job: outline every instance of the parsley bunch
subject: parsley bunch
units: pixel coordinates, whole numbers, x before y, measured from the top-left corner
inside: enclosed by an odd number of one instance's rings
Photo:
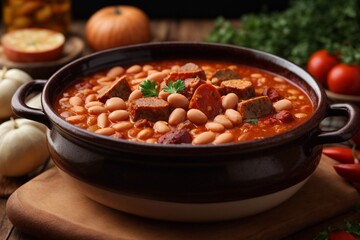
[[[147,80],[146,80],[140,83],[140,90],[144,97],[153,97],[158,96],[159,90],[158,92],[157,86],[155,81]],[[163,88],[163,91],[171,93],[175,93],[183,91],[185,88],[185,82],[181,80],[176,80],[175,82],[171,81]]]
[[[332,52],[340,52],[343,63],[356,63],[360,64],[360,4],[358,0],[349,0],[345,1],[339,0],[291,0],[287,9],[281,12],[264,13],[256,14],[246,14],[241,17],[239,28],[233,27],[230,22],[220,16],[215,22],[214,29],[211,31],[204,41],[234,44],[257,49],[272,53],[287,59],[301,66],[305,66],[307,61],[311,54],[320,49],[325,48]]]

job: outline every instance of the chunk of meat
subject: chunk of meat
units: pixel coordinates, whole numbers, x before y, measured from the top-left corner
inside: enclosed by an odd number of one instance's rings
[[[177,71],[170,72],[168,76],[164,79],[165,84],[166,84],[171,81],[182,80],[184,80],[190,78],[194,78],[198,77],[201,79],[206,80],[206,76],[205,71],[195,64],[193,63],[187,63],[179,68]]]
[[[197,88],[201,85],[205,83],[206,82],[198,77],[195,78],[189,78],[184,80],[185,82],[185,90],[181,92],[181,93],[189,99],[192,97]]]
[[[257,97],[246,100],[243,101],[238,104],[238,110],[244,119],[252,119],[266,116],[273,113],[274,109],[271,101],[269,97],[265,96],[261,96]]]
[[[116,78],[116,80],[108,87],[104,89],[100,90],[99,94],[98,95],[98,100],[104,103],[105,103],[107,99],[114,97],[119,97],[123,99],[124,101],[128,100],[128,98],[132,91],[127,79],[126,76],[121,76],[123,77]]]
[[[190,130],[196,127],[191,121],[187,120],[186,120],[182,122],[177,125],[177,128],[180,129],[186,129]]]
[[[247,80],[237,79],[232,79],[234,80],[230,80],[222,81],[220,87],[220,92],[224,95],[229,94],[227,93],[232,93],[236,94],[239,98],[240,100],[247,99],[251,98],[255,96],[255,90],[251,81]]]
[[[209,119],[211,119],[218,115],[221,111],[222,107],[221,102],[221,96],[217,89],[213,85],[209,84],[203,84],[197,88],[190,101],[189,106],[190,109],[193,108],[197,109],[204,113]]]
[[[136,99],[130,102],[129,108],[130,112],[130,116],[133,121],[137,121],[141,119],[146,119],[149,121],[155,122],[160,120],[167,121],[169,117],[170,113],[170,107],[167,101],[157,97],[151,97],[147,98],[142,98]]]
[[[284,110],[283,110],[281,111],[276,114],[275,113],[275,118],[282,122],[283,123],[288,123],[294,121],[294,118],[290,111]]]
[[[230,69],[226,68],[227,69],[220,69],[215,72],[210,78],[213,84],[220,85],[222,81],[226,80],[239,79],[240,77],[240,75],[236,72]]]
[[[277,91],[275,88],[271,87],[265,87],[263,91],[263,95],[266,96],[268,96],[272,102],[275,102],[283,98]]]
[[[158,139],[158,143],[161,144],[176,144],[191,143],[192,141],[192,137],[188,130],[184,128],[185,129],[179,129],[173,130],[165,134]]]

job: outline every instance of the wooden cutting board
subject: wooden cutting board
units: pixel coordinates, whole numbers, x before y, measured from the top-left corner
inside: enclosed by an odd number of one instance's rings
[[[13,193],[8,200],[6,209],[10,221],[18,228],[36,237],[44,239],[127,239],[139,240],[186,239],[281,239],[304,228],[315,224],[349,210],[357,203],[360,198],[356,190],[335,173],[332,167],[335,161],[323,156],[317,170],[301,190],[291,198],[279,206],[268,211],[254,216],[232,221],[213,223],[175,223],[146,219],[130,215],[108,208],[89,199],[68,186],[63,181],[57,169],[53,168],[43,173],[22,186]]]

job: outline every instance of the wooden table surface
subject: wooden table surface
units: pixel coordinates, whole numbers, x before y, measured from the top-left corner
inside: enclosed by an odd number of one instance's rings
[[[153,41],[174,41],[178,40],[193,41],[202,41],[212,28],[213,27],[214,19],[198,19],[194,20],[190,19],[180,19],[176,20],[168,19],[160,19],[156,20],[152,20],[151,24],[153,35]],[[34,240],[34,238],[22,232],[14,227],[6,216],[6,210],[5,212],[7,198],[0,198],[0,239],[3,240],[7,239],[12,240]],[[344,218],[356,219],[360,220],[360,216],[352,210],[351,211],[313,226],[295,234],[286,239],[313,239],[319,231],[323,230],[330,225],[337,225],[343,223]],[[71,28],[71,32],[83,38],[84,33],[84,22],[74,22]],[[3,180],[0,184],[0,188],[6,188],[6,184]],[[85,49],[84,54],[90,53],[89,49]]]

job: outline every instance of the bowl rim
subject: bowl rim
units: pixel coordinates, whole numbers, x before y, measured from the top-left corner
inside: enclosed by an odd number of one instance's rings
[[[153,42],[114,48],[93,53],[82,57],[67,64],[54,73],[45,84],[41,100],[44,112],[52,123],[53,128],[61,129],[69,137],[73,139],[80,144],[88,144],[101,147],[107,149],[131,153],[138,152],[140,148],[142,154],[164,155],[175,154],[180,156],[189,155],[189,150],[194,155],[213,154],[217,154],[221,153],[221,155],[232,154],[239,151],[248,152],[255,150],[259,150],[283,144],[298,138],[316,128],[325,117],[328,104],[326,95],[324,90],[320,85],[309,73],[299,66],[290,61],[275,55],[255,49],[233,45],[217,43],[197,42],[170,41],[172,42]],[[313,115],[299,126],[283,133],[262,139],[258,139],[241,142],[213,145],[169,144],[153,144],[129,141],[122,139],[116,139],[109,137],[100,135],[77,127],[67,122],[58,115],[54,110],[50,100],[50,93],[49,89],[55,84],[57,78],[62,77],[63,74],[71,75],[71,69],[75,66],[79,66],[94,59],[115,53],[148,50],[153,51],[159,47],[207,48],[211,49],[216,48],[226,49],[230,51],[243,51],[251,53],[266,60],[289,71],[301,78],[315,93],[317,97],[317,103],[313,102],[315,108]]]

